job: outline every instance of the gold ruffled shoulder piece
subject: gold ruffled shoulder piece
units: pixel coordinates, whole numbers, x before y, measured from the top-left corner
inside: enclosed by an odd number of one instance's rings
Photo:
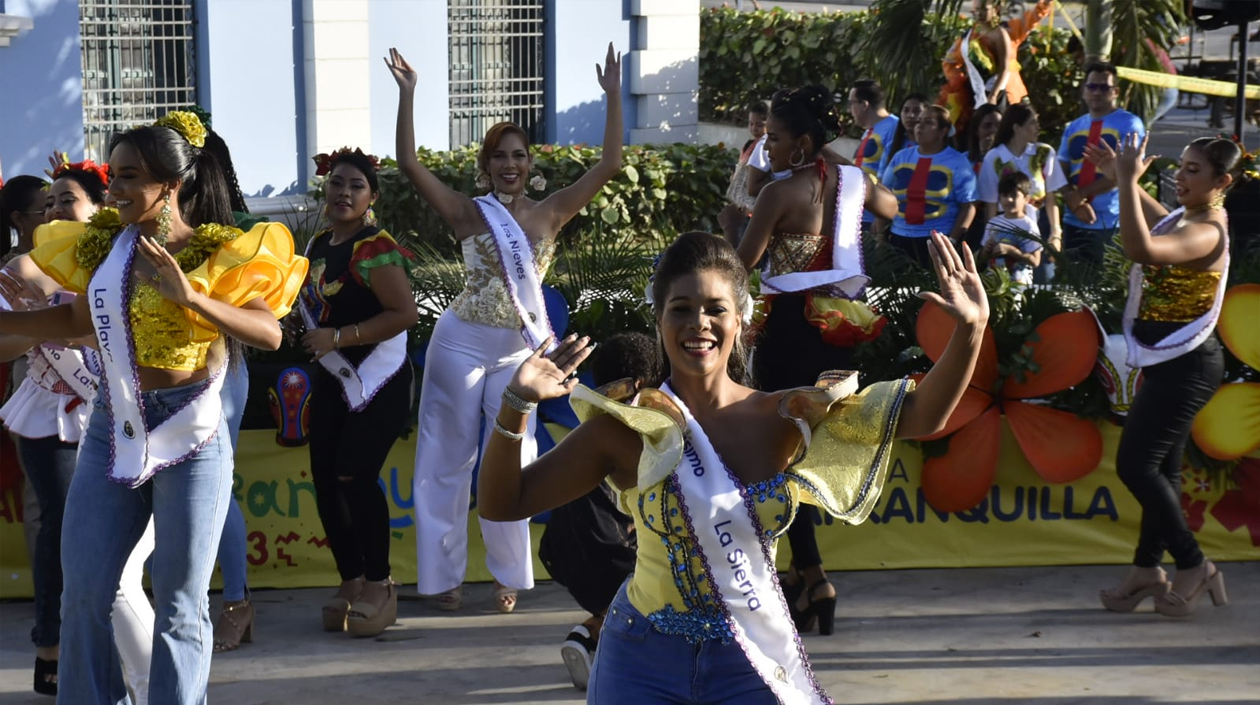
[[[634,395],[632,380],[626,379],[606,385],[596,390],[580,385],[570,394],[570,404],[580,421],[584,422],[601,414],[608,414],[639,434],[643,441],[643,450],[639,460],[637,482],[638,488],[646,488],[663,481],[679,465],[683,452],[685,423],[681,412],[668,396],[656,389],[647,388]]]
[[[277,318],[287,315],[306,277],[309,263],[306,258],[296,254],[293,239],[288,229],[283,224],[266,222],[257,224],[247,232],[224,243],[207,257],[205,261],[186,275],[193,288],[219,301],[238,306],[261,297]],[[185,309],[185,313],[193,328],[193,340],[203,342],[217,337],[217,330],[211,323],[192,311]]]
[[[61,287],[69,291],[84,293],[94,271],[82,266],[78,254],[80,240],[87,236],[88,223],[73,221],[54,221],[37,227],[34,237],[34,248],[30,253],[31,260]],[[108,252],[108,239],[105,244]]]
[[[787,470],[788,477],[800,486],[802,499],[818,506],[845,523],[855,524],[863,522],[873,509],[883,488],[900,411],[906,394],[914,388],[914,382],[907,379],[877,383],[856,394],[856,372],[827,372],[820,379],[819,386],[786,391],[780,402],[779,413],[799,428],[803,439],[796,457]]]

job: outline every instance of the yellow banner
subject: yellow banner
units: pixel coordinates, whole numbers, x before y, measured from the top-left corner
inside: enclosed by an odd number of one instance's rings
[[[1046,483],[1031,470],[1008,431],[994,485],[987,500],[969,513],[937,514],[924,500],[919,483],[922,462],[918,450],[907,444],[897,444],[886,489],[869,521],[859,526],[823,526],[817,535],[828,569],[855,570],[904,568],[1129,563],[1137,538],[1140,507],[1115,476],[1114,459],[1120,429],[1102,423],[1105,446],[1103,465],[1084,479],[1063,486]],[[288,449],[275,445],[271,431],[243,431],[233,492],[247,519],[249,583],[253,588],[334,586],[339,579],[318,517],[306,448]],[[1238,488],[1219,487],[1186,470],[1182,503],[1206,555],[1219,560],[1260,560],[1260,463],[1253,460]],[[380,480],[391,510],[393,576],[400,581],[414,583],[416,574],[412,481],[414,436],[396,443],[389,456]],[[30,597],[31,583],[22,529],[20,487],[8,487],[0,495],[0,598]],[[489,581],[474,507],[469,519],[469,581]],[[535,523],[531,528],[536,542],[544,526]],[[789,553],[784,545],[779,561],[785,566]],[[546,578],[543,567],[535,561],[536,575]]]
[[[1117,67],[1117,72],[1121,78],[1135,82],[1165,88],[1175,88],[1179,91],[1225,97],[1237,97],[1237,84],[1223,81],[1123,67]],[[1260,99],[1260,85],[1246,85],[1244,96],[1248,99]]]

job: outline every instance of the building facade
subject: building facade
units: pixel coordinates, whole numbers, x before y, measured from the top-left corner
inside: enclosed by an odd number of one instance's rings
[[[304,191],[313,173],[310,155],[350,145],[381,155],[393,155],[398,90],[382,59],[396,47],[420,74],[415,107],[417,145],[440,150],[480,140],[488,126],[503,119],[520,123],[537,142],[600,143],[605,109],[594,69],[610,41],[624,53],[623,84],[627,137],[636,142],[696,141],[699,0],[0,0],[0,162],[6,175],[42,172],[53,149],[103,160],[112,134],[195,102],[212,113],[213,128],[228,142],[246,195],[265,196]]]

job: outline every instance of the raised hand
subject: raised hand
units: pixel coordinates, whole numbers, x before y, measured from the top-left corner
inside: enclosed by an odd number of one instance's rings
[[[940,293],[920,292],[919,296],[936,304],[959,323],[983,327],[989,316],[988,300],[971,251],[964,244],[962,257],[946,237],[935,230],[930,236],[929,251],[940,288]]]
[[[418,82],[418,74],[401,55],[396,48],[391,48],[389,57],[385,59],[385,63],[391,72],[399,86],[400,90],[414,90]]]
[[[1098,144],[1086,145],[1083,159],[1095,165],[1096,171],[1114,182],[1117,178],[1116,171],[1116,153],[1107,142],[1100,140]]]
[[[156,289],[165,298],[185,307],[189,305],[196,293],[174,258],[165,248],[149,237],[139,237],[137,246],[141,254],[152,268],[152,273],[147,276],[147,282]],[[136,270],[135,275],[138,280],[145,281],[146,277],[140,272]]]
[[[536,402],[568,395],[578,383],[574,372],[595,348],[589,337],[579,337],[574,333],[562,341],[551,354],[544,353],[552,339],[548,339],[528,358],[521,364],[508,386],[518,397],[528,401]]]
[[[609,42],[608,48],[604,66],[602,68],[596,63],[597,78],[606,95],[619,95],[621,83],[621,53],[614,51],[613,43]]]
[[[0,294],[14,311],[32,310],[44,307],[46,300],[42,292],[32,286],[15,271],[7,269],[0,269]]]
[[[1146,149],[1149,138],[1149,133],[1139,138],[1136,133],[1132,133],[1124,139],[1115,161],[1115,167],[1118,178],[1136,180],[1142,176],[1155,158],[1146,156]]]

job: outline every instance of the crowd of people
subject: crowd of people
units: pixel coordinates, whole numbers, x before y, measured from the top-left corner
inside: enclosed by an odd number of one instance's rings
[[[1130,611],[1149,596],[1163,615],[1188,615],[1204,594],[1225,601],[1223,576],[1198,548],[1179,505],[1180,462],[1191,421],[1221,380],[1223,351],[1212,333],[1225,286],[1229,247],[1222,195],[1233,185],[1241,152],[1229,140],[1197,140],[1186,146],[1177,175],[1179,208],[1170,213],[1137,184],[1149,163],[1143,122],[1117,106],[1117,70],[1104,62],[1085,66],[1084,115],[1065,127],[1058,149],[1039,141],[1042,129],[1013,63],[1014,30],[988,17],[960,43],[964,78],[974,73],[974,40],[1003,67],[993,81],[953,81],[937,105],[922,95],[905,96],[895,116],[877,80],[862,80],[847,90],[847,110],[865,131],[851,160],[830,147],[842,126],[831,88],[789,87],[749,107],[749,132],[720,220],[724,233],[684,232],[660,256],[647,294],[656,336],[618,335],[596,353],[597,340],[553,328],[541,291],[560,230],[622,169],[621,57],[610,47],[596,75],[607,102],[603,156],[575,183],[541,198],[527,134],[508,122],[489,129],[477,159],[479,195],[456,192],[416,160],[411,106],[419,76],[396,50],[385,61],[400,90],[396,143],[400,171],[453,230],[467,267],[467,286],[440,318],[427,348],[420,392],[415,478],[418,591],[449,612],[463,607],[469,495],[477,462],[479,518],[498,611],[511,613],[534,580],[527,519],[555,509],[543,542],[545,563],[591,616],[565,637],[562,659],[590,702],[831,702],[812,670],[801,633],[832,633],[837,599],[814,537],[823,512],[848,524],[863,521],[879,499],[892,441],[942,430],[972,377],[990,311],[979,270],[1002,266],[1019,285],[1051,281],[1058,257],[1098,266],[1114,236],[1133,269],[1125,326],[1131,362],[1145,372],[1117,453],[1118,474],[1144,509],[1133,567],[1100,598],[1107,610]],[[324,630],[373,637],[396,622],[399,598],[390,563],[389,510],[377,481],[388,451],[408,423],[415,383],[405,335],[418,319],[406,252],[375,220],[379,160],[357,148],[316,156],[328,223],[300,255],[287,228],[248,215],[226,145],[195,111],[178,111],[114,137],[107,166],[54,158],[51,180],[17,175],[0,192],[0,239],[0,358],[22,360],[0,418],[16,441],[40,521],[32,552],[36,604],[34,688],[67,703],[204,703],[212,654],[252,640],[254,611],[245,582],[243,519],[231,496],[234,450],[247,388],[245,347],[276,349],[289,326],[313,361],[310,464],[319,514],[342,583],[321,610]],[[944,352],[925,376],[858,387],[852,346],[880,334],[864,321],[864,243],[885,240],[938,282],[920,296],[956,323]],[[538,404],[568,396],[582,423],[541,457],[534,442]],[[207,592],[217,559],[224,575],[223,609],[212,627]],[[753,326],[749,274],[759,268],[764,319]],[[786,534],[793,559],[786,574],[776,572],[776,542]],[[594,353],[597,390],[579,385],[577,370]],[[1166,551],[1177,561],[1172,579],[1159,567]],[[153,606],[139,584],[148,569]]]

